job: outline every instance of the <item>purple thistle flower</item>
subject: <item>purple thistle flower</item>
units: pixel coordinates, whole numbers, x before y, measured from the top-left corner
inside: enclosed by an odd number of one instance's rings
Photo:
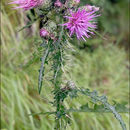
[[[8,4],[16,4],[19,6],[15,7],[14,8],[14,9],[23,8],[24,10],[28,10],[34,8],[35,8],[43,4],[43,0],[14,0]]]
[[[94,34],[93,30],[96,29],[96,22],[94,22],[94,18],[99,16],[101,15],[96,15],[95,12],[97,11],[93,10],[95,11],[87,11],[84,9],[80,10],[82,9],[78,9],[78,10],[79,11],[75,12],[70,11],[70,15],[72,16],[65,16],[69,21],[66,23],[61,25],[63,26],[66,26],[67,30],[68,28],[70,32],[70,36],[75,33],[78,39],[82,39],[81,38],[86,41],[84,37],[84,36],[88,38],[90,37],[90,34]]]
[[[41,29],[40,30],[40,36],[43,37],[49,36],[49,34],[47,30],[43,28]]]

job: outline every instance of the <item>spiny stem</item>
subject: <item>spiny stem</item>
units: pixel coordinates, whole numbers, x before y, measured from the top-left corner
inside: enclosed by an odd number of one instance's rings
[[[108,108],[109,108],[114,115],[116,119],[120,122],[122,129],[122,130],[126,130],[126,126],[123,120],[122,119],[122,118],[119,113],[115,110],[115,108],[106,102],[101,102]]]
[[[62,26],[58,41],[54,44],[58,47],[57,48],[55,55],[58,55],[58,58],[56,57],[57,58],[54,62],[55,65],[56,63],[56,67],[54,73],[54,81],[53,81],[55,86],[54,87],[55,97],[59,97],[56,99],[55,98],[56,104],[56,128],[55,126],[56,130],[62,130],[62,123],[63,121],[61,116],[60,118],[61,114],[61,108],[63,105],[62,106],[63,101],[61,101],[60,96],[61,90],[60,92],[61,87],[59,83],[57,82],[59,82],[59,78],[63,77],[62,76],[62,74],[61,70],[62,72],[61,68],[62,56],[61,52],[62,53],[61,49],[62,51],[62,49],[60,44],[62,39],[63,33],[63,28]]]

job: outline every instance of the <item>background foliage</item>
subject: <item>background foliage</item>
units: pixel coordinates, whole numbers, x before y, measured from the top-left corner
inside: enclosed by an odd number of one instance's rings
[[[18,33],[17,31],[26,24],[27,20],[25,17],[25,13],[21,10],[17,11],[13,10],[8,6],[6,0],[2,0],[1,13],[2,20],[1,33],[1,38],[2,42],[1,46],[2,52],[2,62],[1,71],[2,85],[1,89],[2,99],[2,116],[1,120],[2,124],[1,128],[4,130],[47,130],[51,130],[54,125],[54,116],[43,115],[29,116],[28,114],[35,112],[41,112],[54,111],[52,106],[48,104],[52,98],[51,93],[52,87],[45,79],[43,84],[43,88],[40,97],[37,90],[38,75],[38,71],[40,64],[39,59],[34,59],[37,61],[29,66],[23,67],[31,58],[37,54],[37,50],[36,52],[34,47],[38,45],[36,37],[39,35],[38,29],[38,22],[30,28]],[[99,27],[98,31],[105,39],[97,35],[93,37],[86,42],[79,43],[76,39],[72,41],[73,47],[75,51],[70,52],[68,58],[71,59],[65,69],[69,69],[69,73],[66,73],[66,76],[71,77],[75,81],[77,85],[82,87],[89,88],[92,90],[96,89],[102,94],[106,94],[110,102],[114,104],[113,100],[126,104],[128,104],[128,77],[128,72],[130,68],[128,60],[129,37],[128,18],[128,10],[129,0],[99,0],[89,0],[88,2],[81,0],[83,6],[86,3],[95,4],[101,7],[101,12],[102,16],[98,19],[99,23]],[[67,129],[70,130],[113,130],[117,129],[120,130],[121,128],[118,122],[114,118],[112,114],[92,113],[74,113],[71,115],[72,119],[72,125]],[[86,99],[84,96],[80,98],[66,100],[65,105],[67,108],[70,106],[77,108],[81,106],[81,104],[86,104]],[[126,124],[128,130],[128,114],[121,114]],[[46,80],[50,75],[48,66],[47,75],[45,76]]]

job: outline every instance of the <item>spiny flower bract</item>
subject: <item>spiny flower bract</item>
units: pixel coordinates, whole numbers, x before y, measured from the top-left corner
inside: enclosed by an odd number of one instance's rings
[[[64,24],[62,24],[62,26],[66,26],[67,30],[68,28],[70,32],[70,36],[75,33],[78,39],[82,39],[81,38],[86,41],[84,37],[84,36],[88,38],[90,37],[90,34],[94,34],[93,31],[94,30],[95,30],[97,26],[96,27],[96,22],[94,22],[96,16],[97,17],[100,15],[96,15],[95,12],[97,11],[93,10],[95,11],[87,11],[84,9],[80,9],[79,7],[78,11],[74,12],[70,11],[70,16],[66,16],[64,17],[68,19],[68,22]]]

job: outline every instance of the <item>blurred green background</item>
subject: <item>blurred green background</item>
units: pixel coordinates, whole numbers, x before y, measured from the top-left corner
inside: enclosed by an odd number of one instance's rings
[[[2,24],[1,27],[1,42],[2,40],[1,48],[2,52],[1,53],[2,57],[1,76],[2,80],[1,87],[1,100],[2,104],[1,123],[1,130],[53,130],[54,126],[54,116],[43,115],[29,116],[28,114],[36,112],[36,113],[41,112],[52,111],[54,110],[53,106],[48,102],[53,100],[53,96],[51,94],[51,84],[48,83],[46,78],[43,84],[43,88],[41,96],[38,94],[38,90],[37,86],[38,80],[38,70],[40,66],[40,61],[30,65],[29,67],[23,68],[21,66],[27,63],[31,58],[37,44],[35,41],[36,37],[39,35],[38,28],[38,23],[34,24],[31,29],[26,29],[18,33],[18,30],[26,24],[26,13],[21,10],[12,10],[10,5],[6,4],[10,1],[2,0],[1,11]],[[129,79],[128,73],[130,68],[129,63],[129,58],[128,54],[129,48],[129,10],[129,6],[130,2],[127,0],[81,0],[81,5],[88,4],[93,4],[99,6],[101,15],[98,21],[98,31],[105,39],[97,35],[93,36],[85,42],[78,43],[76,39],[72,41],[73,46],[76,51],[71,53],[69,57],[72,59],[71,65],[66,67],[69,67],[69,74],[67,73],[68,77],[74,80],[78,86],[89,88],[92,90],[96,89],[102,94],[106,94],[110,102],[113,103],[113,100],[117,101],[121,103],[128,104],[128,95],[129,91],[128,87],[129,83]],[[112,114],[92,113],[71,113],[72,125],[67,128],[67,130],[121,130],[120,124],[117,121]],[[76,108],[80,107],[81,104],[85,104],[87,102],[85,97],[73,100],[69,99],[64,103],[67,108],[72,105]],[[127,129],[129,129],[128,121],[129,115],[127,114],[121,114],[127,126]]]

